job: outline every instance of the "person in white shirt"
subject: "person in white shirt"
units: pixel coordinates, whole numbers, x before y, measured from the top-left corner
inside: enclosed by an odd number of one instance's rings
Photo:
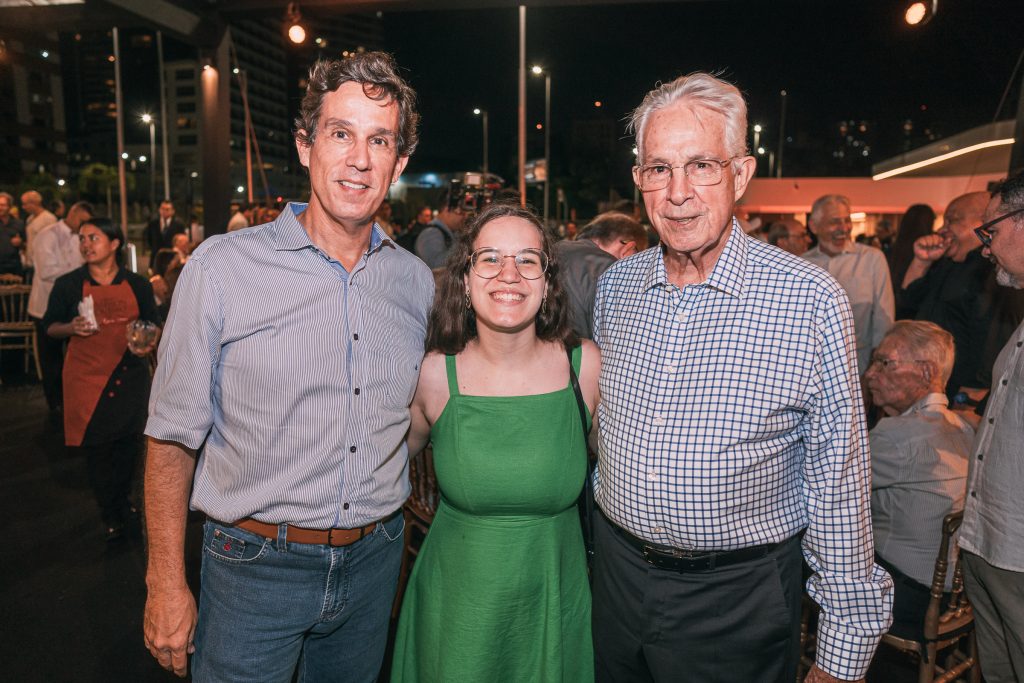
[[[896,322],[874,352],[864,378],[874,403],[886,414],[870,432],[872,483],[871,506],[876,558],[895,580],[892,633],[901,637],[921,639],[944,516],[963,509],[969,455],[975,429],[948,406],[945,388],[955,360],[953,335],[931,322],[905,320]],[[952,580],[952,566],[948,574],[947,591]]]
[[[21,205],[25,215],[26,248],[23,254],[24,264],[27,270],[33,268],[33,243],[35,238],[41,231],[57,222],[58,218],[43,206],[43,196],[37,191],[32,190],[21,194]]]
[[[94,216],[94,208],[87,202],[81,201],[71,206],[64,219],[56,222],[37,233],[32,242],[32,257],[35,269],[28,306],[28,313],[36,325],[40,366],[43,376],[44,393],[51,413],[61,412],[63,403],[62,394],[63,340],[53,338],[47,335],[42,322],[55,281],[58,277],[81,266],[83,261],[79,248],[78,232],[82,224]]]
[[[888,265],[884,255],[879,249],[854,242],[851,238],[852,224],[849,199],[841,195],[826,195],[816,200],[812,206],[808,226],[818,239],[818,245],[801,256],[828,271],[846,289],[853,311],[857,349],[858,366],[861,376],[866,371],[871,352],[880,342],[895,320],[895,302]]]
[[[1000,353],[992,372],[993,382],[986,409],[972,452],[963,522],[960,532],[961,557],[967,594],[974,609],[982,674],[988,683],[1021,682],[1024,678],[1024,509],[1024,460],[1021,447],[1024,431],[1024,324],[1020,324]],[[975,231],[984,246],[982,254],[996,262],[998,284],[1016,289],[1024,289],[1024,172],[1005,180],[995,191],[985,211],[985,223]]]

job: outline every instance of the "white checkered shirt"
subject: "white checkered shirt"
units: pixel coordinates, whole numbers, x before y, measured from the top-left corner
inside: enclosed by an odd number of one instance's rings
[[[730,550],[782,541],[805,529],[803,555],[814,573],[806,589],[823,610],[818,632],[818,666],[841,679],[863,677],[879,639],[890,624],[892,581],[874,562],[869,505],[869,454],[855,352],[854,326],[847,297],[840,284],[817,266],[747,236],[734,224],[727,245],[706,282],[681,288],[669,283],[660,249],[652,248],[615,264],[600,278],[595,306],[595,338],[602,351],[599,466],[595,484],[597,502],[611,520],[636,536],[662,545],[699,550]]]

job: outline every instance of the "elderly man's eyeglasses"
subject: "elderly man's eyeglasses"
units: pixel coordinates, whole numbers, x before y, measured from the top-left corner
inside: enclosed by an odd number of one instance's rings
[[[1024,213],[1024,207],[1021,207],[1000,216],[974,229],[975,233],[985,247],[990,247],[994,234],[990,232],[990,228],[1004,220],[1019,213]]]
[[[548,255],[541,250],[529,248],[521,250],[515,254],[504,255],[497,249],[485,247],[477,250],[470,255],[470,262],[471,268],[476,275],[486,279],[493,279],[501,273],[505,260],[509,258],[514,259],[515,267],[521,277],[528,280],[533,280],[541,278],[547,270],[549,263]]]
[[[697,159],[690,161],[685,164],[673,166],[665,163],[652,163],[636,167],[638,186],[642,191],[655,191],[663,189],[668,186],[676,169],[682,169],[690,184],[696,186],[705,186],[716,185],[722,181],[723,169],[733,160],[740,157],[735,156],[725,160],[711,159]]]
[[[869,367],[874,366],[878,366],[887,371],[894,368],[901,363],[925,363],[928,361],[913,359],[894,359],[872,354],[870,358]]]

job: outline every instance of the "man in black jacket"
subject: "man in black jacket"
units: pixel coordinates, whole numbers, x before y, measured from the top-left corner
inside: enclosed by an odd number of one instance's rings
[[[160,205],[158,211],[159,215],[148,223],[146,229],[146,243],[151,261],[160,248],[171,248],[174,234],[187,234],[187,228],[175,215],[175,209],[173,203],[169,200],[163,200]]]

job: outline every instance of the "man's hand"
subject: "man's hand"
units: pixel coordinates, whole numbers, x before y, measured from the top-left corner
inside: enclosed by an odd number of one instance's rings
[[[188,655],[194,651],[193,639],[197,621],[197,612],[195,600],[185,581],[184,545],[189,493],[195,468],[195,451],[175,442],[149,438],[144,482],[146,528],[148,537],[147,596],[144,615],[144,643],[162,667],[184,678],[188,667]]]
[[[823,671],[815,664],[808,672],[803,683],[848,683],[843,679],[837,678]],[[852,683],[866,683],[864,678],[851,682]]]
[[[914,242],[913,247],[914,258],[926,262],[934,262],[945,256],[953,243],[951,239],[938,233],[933,233],[919,238]]]
[[[195,600],[188,586],[169,591],[149,589],[144,616],[144,643],[149,651],[163,668],[173,672],[180,677],[186,677],[188,666],[188,655],[194,652],[193,638],[197,621],[197,612]]]

